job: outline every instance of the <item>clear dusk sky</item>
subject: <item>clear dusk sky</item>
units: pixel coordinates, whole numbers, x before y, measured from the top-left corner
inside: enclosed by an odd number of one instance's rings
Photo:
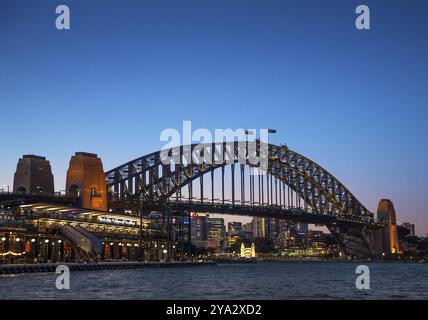
[[[428,233],[427,187],[428,173],[425,167],[427,163],[428,69],[428,1],[381,0],[371,1],[234,0],[48,1],[0,0],[0,187],[12,184],[18,158],[28,153],[46,156],[51,161],[57,190],[64,189],[69,157],[77,151],[95,152],[102,158],[106,170],[158,149],[164,144],[158,137],[164,128],[181,128],[182,120],[191,120],[194,128],[274,128],[278,130],[271,142],[284,143],[323,166],[345,184],[370,210],[375,211],[380,198],[389,198],[394,202],[399,222],[414,222],[419,235]],[[355,27],[355,8],[360,4],[367,4],[371,11],[371,31],[358,31]],[[55,29],[55,7],[61,4],[69,5],[71,13],[71,31]]]

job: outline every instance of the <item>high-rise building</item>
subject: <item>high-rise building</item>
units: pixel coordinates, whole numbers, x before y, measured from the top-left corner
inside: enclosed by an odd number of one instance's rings
[[[18,162],[16,171],[14,177],[13,191],[16,193],[35,193],[54,194],[54,182],[50,164],[48,160],[44,157],[33,155],[24,155]]]
[[[383,252],[387,254],[393,254],[400,253],[400,249],[399,247],[397,230],[396,219],[396,215],[394,207],[392,201],[388,199],[381,199],[378,204],[377,217],[379,219],[385,221],[386,225],[385,229],[384,229],[382,234]]]
[[[223,218],[208,218],[207,221],[207,236],[208,246],[217,248],[218,247],[225,246],[225,238],[226,234],[224,220]]]
[[[254,217],[252,223],[252,228],[253,236],[256,238],[265,238],[266,234],[265,233],[265,219],[263,218]]]
[[[223,218],[210,218],[209,215],[193,215],[191,218],[191,240],[193,244],[199,247],[219,248],[223,245],[226,246],[226,233],[225,226]]]
[[[192,215],[191,218],[191,243],[196,246],[200,247],[203,246],[204,242],[207,241],[207,216],[205,215]]]
[[[264,223],[265,232],[265,237],[274,240],[281,236],[287,229],[287,223],[283,220],[272,218],[265,218]]]

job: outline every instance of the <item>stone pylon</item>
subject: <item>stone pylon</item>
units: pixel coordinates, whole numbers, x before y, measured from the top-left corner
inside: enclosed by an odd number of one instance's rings
[[[67,195],[78,197],[82,208],[104,211],[107,211],[107,190],[102,161],[96,154],[81,152],[76,152],[74,156],[72,156],[67,173],[66,189]]]
[[[54,179],[52,174],[50,162],[44,157],[33,155],[24,155],[18,162],[16,171],[14,177],[13,191],[16,193],[41,194],[54,194]]]
[[[383,231],[383,236],[382,234],[383,242],[383,250],[386,255],[393,254],[402,253],[399,247],[397,230],[396,217],[394,206],[391,200],[387,199],[381,199],[378,204],[377,217],[380,220],[384,220],[386,223],[386,227]]]

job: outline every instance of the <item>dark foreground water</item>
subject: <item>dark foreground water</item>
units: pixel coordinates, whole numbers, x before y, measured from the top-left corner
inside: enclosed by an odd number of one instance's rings
[[[251,264],[221,264],[214,266],[175,268],[77,272],[72,272],[70,276],[71,290],[57,290],[55,284],[57,274],[25,274],[0,276],[0,299],[7,299],[428,299],[428,264],[388,263],[377,263],[367,264],[370,269],[370,290],[357,290],[355,284],[357,276],[355,272],[357,264],[349,263],[330,263],[314,262],[272,263],[267,262]]]

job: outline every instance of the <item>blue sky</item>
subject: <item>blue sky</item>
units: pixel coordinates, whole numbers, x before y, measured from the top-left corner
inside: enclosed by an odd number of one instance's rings
[[[183,120],[191,120],[194,128],[275,128],[279,131],[272,139],[274,143],[284,143],[322,165],[340,179],[373,212],[380,198],[389,198],[394,201],[399,221],[415,222],[418,234],[428,233],[426,190],[427,173],[423,166],[427,160],[426,126],[428,93],[427,87],[428,61],[428,3],[424,1],[363,1],[371,9],[371,31],[358,31],[355,27],[355,8],[361,1],[201,0],[83,1],[38,1],[0,0],[0,109],[1,113],[0,140],[0,185],[11,185],[18,158],[23,154],[33,153],[45,156],[51,161],[55,177],[56,189],[63,189],[69,158],[76,150],[98,153],[107,169],[158,149],[164,144],[158,138],[164,128],[181,128]],[[72,30],[60,31],[55,28],[55,7],[60,4],[70,5]]]

